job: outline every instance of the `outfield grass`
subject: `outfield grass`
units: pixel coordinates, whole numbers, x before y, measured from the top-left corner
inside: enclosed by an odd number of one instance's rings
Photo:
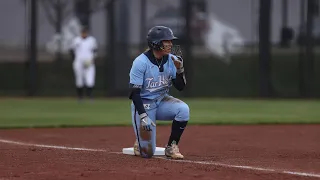
[[[81,126],[123,125],[127,125],[131,126],[130,103],[127,99],[100,99],[93,102],[85,102],[79,103],[74,99],[50,99],[0,99],[0,128],[44,127],[58,127]],[[262,100],[218,99],[183,99],[189,104],[191,116],[190,124],[263,124],[296,123],[320,123],[320,101],[286,100]],[[161,125],[171,123],[169,122],[160,122]]]

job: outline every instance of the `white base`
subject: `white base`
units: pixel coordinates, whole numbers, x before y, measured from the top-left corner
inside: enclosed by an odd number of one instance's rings
[[[165,148],[161,147],[156,147],[154,155],[157,156],[164,156],[165,154]],[[133,155],[134,155],[134,148],[132,147],[128,148],[123,148],[122,152],[124,153],[122,154]]]

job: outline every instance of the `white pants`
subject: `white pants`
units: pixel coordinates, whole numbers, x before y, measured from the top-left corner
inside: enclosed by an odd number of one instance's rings
[[[85,86],[90,88],[94,87],[95,83],[95,65],[93,64],[86,68],[84,67],[82,63],[73,63],[73,67],[75,78],[75,84],[77,88],[80,88]]]

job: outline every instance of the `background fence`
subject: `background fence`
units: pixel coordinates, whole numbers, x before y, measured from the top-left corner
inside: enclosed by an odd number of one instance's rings
[[[2,25],[0,36],[0,94],[4,96],[75,96],[74,78],[72,68],[72,60],[68,54],[68,44],[73,37],[78,34],[81,25],[90,26],[91,34],[97,38],[99,45],[99,57],[96,63],[97,73],[96,77],[95,96],[126,96],[128,92],[128,76],[131,64],[134,58],[146,48],[146,43],[145,39],[148,29],[154,25],[165,25],[171,27],[176,35],[180,38],[179,42],[183,48],[188,86],[182,96],[197,97],[209,96],[218,97],[320,97],[320,69],[319,56],[320,24],[318,0],[161,0],[8,0],[1,0],[0,5],[0,18]],[[174,88],[171,93],[178,95]]]

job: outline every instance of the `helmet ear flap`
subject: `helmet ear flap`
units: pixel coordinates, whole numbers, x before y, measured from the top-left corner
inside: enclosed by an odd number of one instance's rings
[[[156,50],[162,50],[163,48],[163,46],[162,41],[151,41],[153,42],[148,42],[148,45],[151,49]]]

